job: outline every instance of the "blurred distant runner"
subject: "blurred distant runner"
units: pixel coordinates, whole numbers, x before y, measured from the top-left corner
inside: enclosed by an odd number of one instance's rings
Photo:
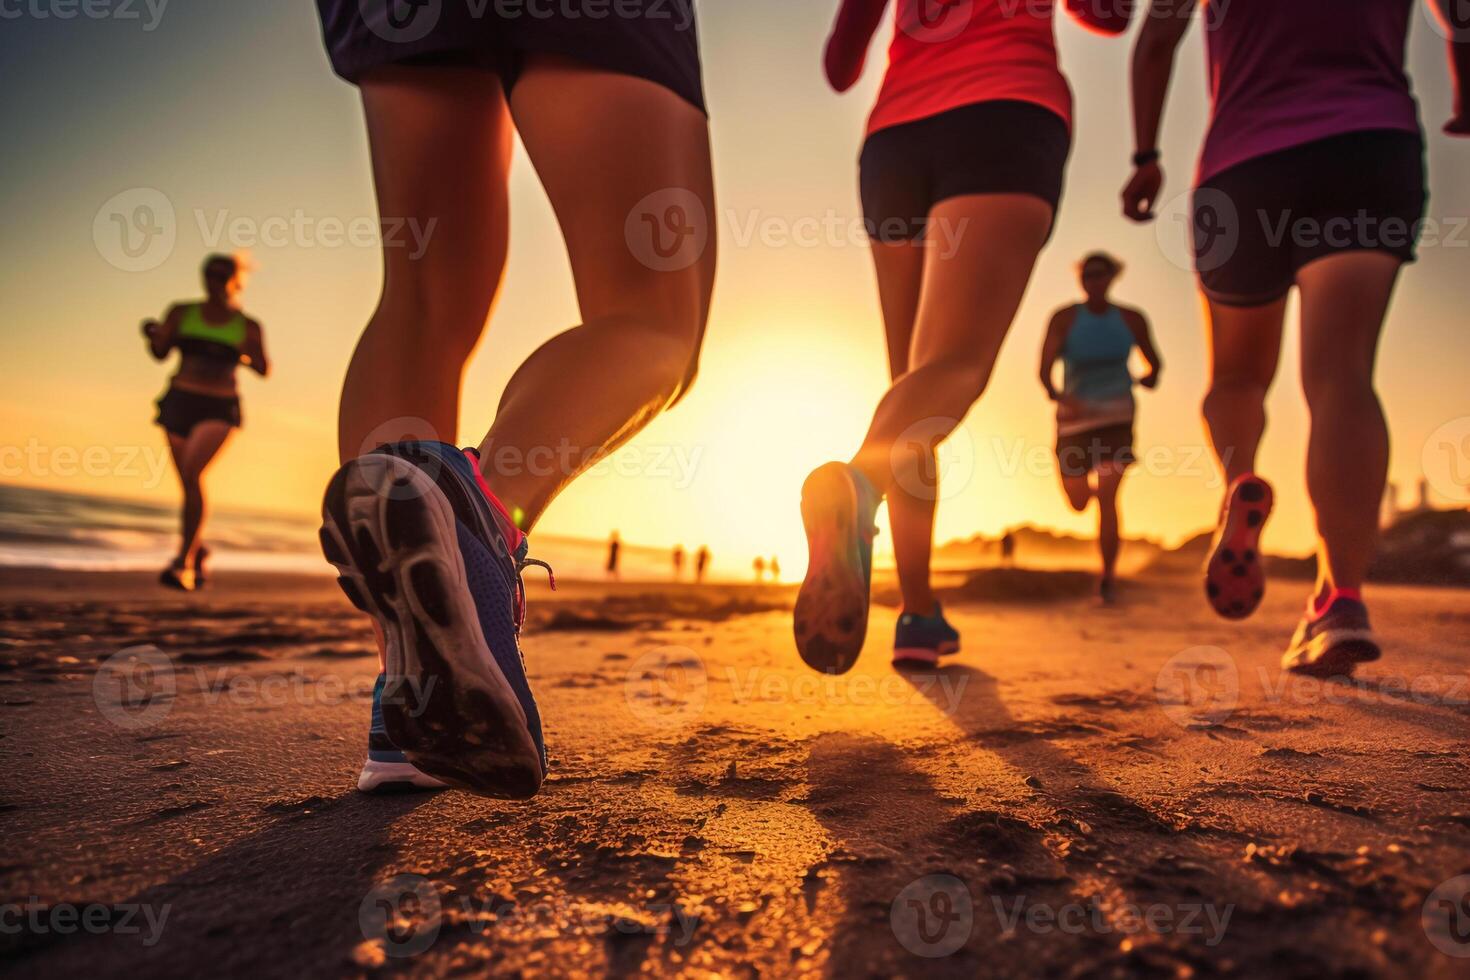
[[[163,585],[189,592],[206,584],[208,550],[201,537],[207,512],[202,477],[242,420],[235,372],[242,363],[264,378],[269,372],[261,325],[243,312],[240,300],[244,287],[243,271],[237,258],[214,254],[206,259],[202,272],[206,299],[171,306],[162,322],[148,319],[141,328],[153,357],[163,361],[174,348],[180,352],[178,369],[158,404],[156,423],[164,429],[183,492],[180,551],[159,578]]]

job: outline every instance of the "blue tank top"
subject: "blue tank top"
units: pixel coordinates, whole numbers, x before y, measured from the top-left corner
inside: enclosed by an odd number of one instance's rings
[[[1136,341],[1118,308],[1111,306],[1102,314],[1093,313],[1085,304],[1079,304],[1061,352],[1064,369],[1064,394],[1083,402],[1113,402],[1131,397],[1134,380],[1129,369],[1129,359]]]

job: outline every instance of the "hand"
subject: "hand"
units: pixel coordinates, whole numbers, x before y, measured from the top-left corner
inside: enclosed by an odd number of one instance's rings
[[[1461,114],[1447,122],[1443,128],[1443,132],[1447,135],[1459,137],[1470,137],[1470,115]]]
[[[150,341],[154,339],[161,327],[157,320],[149,319],[143,321],[141,329],[143,336]]]
[[[1053,386],[1049,384],[1044,384],[1045,391],[1048,399],[1053,402],[1057,402],[1059,399],[1059,394]]]
[[[1156,388],[1159,382],[1159,371],[1155,370],[1150,372],[1139,380],[1139,384],[1144,388],[1152,390]]]
[[[1164,173],[1156,161],[1137,168],[1122,193],[1123,211],[1124,215],[1135,222],[1146,222],[1155,219],[1154,207],[1164,184]]]
[[[1069,421],[1078,417],[1082,414],[1082,408],[1078,399],[1062,395],[1057,398],[1057,418],[1059,422]]]

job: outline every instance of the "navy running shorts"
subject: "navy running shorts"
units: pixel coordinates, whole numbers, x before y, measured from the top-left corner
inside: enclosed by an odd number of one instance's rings
[[[1192,204],[1194,261],[1204,293],[1222,306],[1264,306],[1287,294],[1302,267],[1325,256],[1352,251],[1380,251],[1413,263],[1427,201],[1423,137],[1418,133],[1394,130],[1369,130],[1333,136],[1244,161],[1205,180],[1195,190]]]
[[[1067,123],[1053,112],[1034,103],[1014,100],[995,100],[966,105],[925,118],[879,130],[868,137],[860,157],[861,198],[868,237],[886,244],[923,238],[932,208],[948,198],[975,194],[1020,193],[1041,198],[1053,208],[1053,222],[1062,193],[1071,140]]]
[[[522,73],[527,54],[563,56],[597,68],[645,79],[667,88],[702,111],[706,111],[693,0],[317,0],[326,49],[336,74],[356,84],[372,69],[393,64],[469,66],[499,73],[508,93]]]

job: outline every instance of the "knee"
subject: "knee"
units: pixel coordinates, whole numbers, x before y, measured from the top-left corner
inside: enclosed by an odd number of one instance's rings
[[[456,356],[467,358],[479,341],[493,306],[498,280],[495,276],[473,277],[446,274],[427,268],[415,268],[388,275],[376,317],[368,329],[380,336],[390,335],[395,339],[411,340],[413,349],[434,357]]]
[[[1370,372],[1343,366],[1304,365],[1302,372],[1303,393],[1310,409],[1326,406],[1348,404],[1360,404],[1377,400],[1376,390]]]
[[[1092,497],[1091,488],[1084,483],[1080,485],[1074,482],[1069,481],[1064,488],[1069,505],[1076,512],[1083,512],[1087,507]]]
[[[987,387],[992,374],[993,364],[981,364],[956,356],[926,362],[918,366],[914,373],[922,372],[930,384],[943,388],[968,404],[972,404],[979,399]]]

